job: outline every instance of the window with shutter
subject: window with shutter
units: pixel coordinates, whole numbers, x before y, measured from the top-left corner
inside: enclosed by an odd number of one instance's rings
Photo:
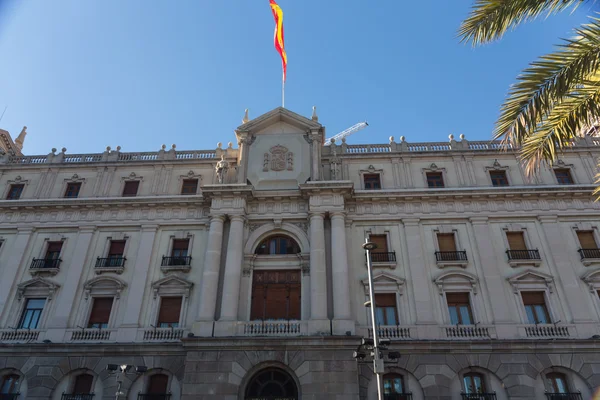
[[[55,241],[51,242],[48,242],[47,247],[45,258],[47,260],[55,260],[59,258],[63,244],[63,242],[61,241]]]
[[[463,376],[464,392],[470,394],[482,393],[486,393],[486,389],[484,381],[483,375],[478,373],[468,373]]]
[[[461,292],[459,293],[446,293],[446,296],[451,323],[451,324],[455,325],[459,324],[468,325],[473,325],[473,317],[469,297],[469,293],[465,292]]]
[[[180,318],[182,301],[182,297],[162,297],[160,307],[157,324],[158,327],[178,327]]]
[[[398,316],[396,302],[396,294],[392,293],[379,293],[375,295],[375,303],[376,325],[398,325]]]
[[[506,232],[506,234],[510,250],[527,250],[527,249],[523,232]]]
[[[539,291],[537,292],[525,291],[520,293],[523,301],[529,323],[534,324],[546,324],[551,323],[545,299],[544,292]]]
[[[377,248],[372,252],[377,253],[386,253],[388,252],[387,239],[387,235],[369,235],[369,240],[377,245]]]
[[[109,250],[109,255],[108,253],[109,258],[113,258],[122,257],[124,253],[124,249],[125,247],[126,241],[122,240],[111,240]]]
[[[570,392],[565,374],[553,372],[555,373],[550,373],[546,375],[547,382],[551,393],[561,393],[565,394]]]
[[[156,374],[150,376],[148,382],[148,388],[147,390],[148,394],[167,394],[168,386],[168,376],[163,374]]]
[[[99,328],[103,329],[108,328],[108,325],[112,308],[113,302],[113,297],[107,298],[94,298],[88,324],[88,328]]]
[[[287,271],[255,271],[253,278],[251,312],[251,320],[265,320],[292,319],[296,320],[301,318],[301,296],[300,271],[295,270]]]
[[[132,197],[136,196],[138,191],[139,185],[139,181],[125,181],[122,196],[125,197]]]
[[[184,195],[193,195],[197,193],[198,180],[196,179],[184,179],[182,185],[181,194]]]
[[[456,252],[456,246],[454,233],[438,233],[437,236],[438,244],[440,253],[441,252]]]
[[[441,187],[445,187],[444,183],[443,176],[442,172],[427,172],[426,175],[428,186],[430,188]]]
[[[173,242],[172,254],[170,255],[173,257],[185,257],[188,255],[189,239],[174,239]]]
[[[392,374],[385,374],[383,378],[383,393],[385,399],[399,399],[403,400],[411,398],[406,396],[395,396],[397,395],[401,395],[406,393],[406,388],[404,384],[404,380],[402,375],[396,374],[390,373]]]
[[[93,376],[88,374],[84,374],[76,376],[74,384],[73,389],[73,394],[91,394],[92,390]]]
[[[594,236],[594,232],[592,231],[577,231],[577,235],[582,249],[597,249],[598,247]]]

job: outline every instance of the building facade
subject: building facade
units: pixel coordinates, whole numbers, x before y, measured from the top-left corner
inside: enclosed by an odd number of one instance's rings
[[[463,137],[442,143],[409,143],[403,138],[376,145],[325,144],[325,130],[314,113],[310,119],[279,108],[242,124],[235,132],[237,147],[218,145],[216,150],[182,151],[164,146],[157,152],[131,153],[108,149],[98,154],[70,154],[64,149],[41,156],[21,155],[25,129],[16,144],[4,130],[0,162],[0,348],[0,399],[99,399],[160,400],[223,399],[376,399],[377,387],[370,360],[352,357],[362,338],[371,336],[366,256],[361,244],[368,238],[379,246],[372,254],[377,325],[380,336],[392,340],[385,357],[385,399],[588,400],[600,384],[600,204],[593,202],[594,177],[600,150],[600,139],[587,136],[577,142],[552,166],[529,178],[521,169],[514,151],[496,142],[471,142]],[[126,364],[148,368],[125,375],[118,395],[117,379],[106,366]]]

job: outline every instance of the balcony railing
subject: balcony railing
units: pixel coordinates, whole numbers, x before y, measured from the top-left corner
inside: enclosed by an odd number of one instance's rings
[[[454,339],[490,339],[490,333],[488,327],[484,327],[472,325],[456,325],[454,326],[449,326],[445,327],[445,331],[446,337]]]
[[[410,328],[406,327],[402,327],[397,325],[379,325],[377,328],[378,337],[382,338],[386,338],[396,340],[410,339],[411,337]],[[373,331],[371,327],[368,330],[369,337],[373,337]]]
[[[61,399],[62,400],[93,400],[95,395],[93,394],[95,393],[87,394],[67,394],[63,393]]]
[[[71,333],[70,341],[74,341],[110,341],[111,337],[112,330],[92,328],[87,328],[89,329],[73,330]]]
[[[19,399],[20,393],[16,393],[12,394],[0,394],[0,400],[15,400]]]
[[[370,253],[371,257],[371,261],[374,262],[396,262],[396,256],[395,252],[372,252]],[[366,259],[366,254],[365,257]]]
[[[272,321],[255,321],[245,322],[244,325],[243,334],[249,336],[299,336],[302,332],[301,325],[301,321],[295,320],[274,320]]]
[[[506,250],[506,253],[508,257],[508,260],[541,260],[540,255],[538,250]]]
[[[191,264],[192,257],[191,256],[179,257],[169,257],[163,256],[161,266],[190,266]]]
[[[495,392],[491,393],[461,393],[462,399],[463,400],[495,400],[497,399],[496,394]]]
[[[122,267],[124,267],[124,264],[127,259],[124,257],[120,256],[118,257],[114,257],[102,258],[98,257],[96,263],[95,267],[98,268]]]
[[[40,330],[18,329],[12,329],[8,330],[4,330],[0,332],[0,342],[27,342],[34,341],[38,340],[40,334]]]
[[[38,270],[39,269],[58,269],[62,261],[60,258],[56,259],[38,259],[34,258],[32,261],[30,268]]]
[[[597,249],[579,249],[578,251],[582,260],[589,259],[600,259],[600,249],[595,248]]]
[[[170,393],[166,394],[147,394],[139,393],[138,396],[138,400],[169,400],[171,399],[171,395]]]
[[[160,342],[171,341],[179,341],[183,336],[184,330],[180,328],[155,328],[151,329],[144,330],[143,337],[143,341],[156,341]]]
[[[412,400],[412,393],[401,393],[403,394],[397,393],[393,393],[395,394],[384,394],[383,397],[384,400]]]
[[[435,251],[436,261],[440,262],[453,261],[468,261],[467,255],[466,251]]]
[[[572,392],[570,393],[545,393],[547,400],[583,400],[581,392]]]
[[[567,338],[571,337],[568,326],[558,326],[551,324],[539,324],[537,325],[525,326],[526,337],[537,338]]]

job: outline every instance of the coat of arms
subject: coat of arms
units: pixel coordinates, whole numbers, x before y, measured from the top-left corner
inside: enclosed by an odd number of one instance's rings
[[[263,171],[282,171],[286,170],[291,171],[293,170],[293,153],[289,151],[285,146],[277,145],[270,148],[268,152],[264,154]]]

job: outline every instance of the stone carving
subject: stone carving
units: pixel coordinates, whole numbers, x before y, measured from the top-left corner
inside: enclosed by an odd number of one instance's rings
[[[229,168],[229,163],[225,159],[223,154],[220,161],[217,164],[215,169],[216,171],[218,182],[219,184],[223,184],[225,179],[225,177]]]
[[[263,169],[264,173],[270,170],[275,171],[282,171],[286,170],[291,171],[293,170],[294,155],[285,146],[277,145],[270,148],[268,153],[264,154]]]
[[[294,225],[301,229],[306,233],[308,232],[308,223],[306,222],[296,222],[292,224]]]

